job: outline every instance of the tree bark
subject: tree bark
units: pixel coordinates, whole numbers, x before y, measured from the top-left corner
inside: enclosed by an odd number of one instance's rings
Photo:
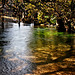
[[[4,10],[5,0],[2,0],[2,29],[4,29],[4,17],[3,19],[4,14]]]

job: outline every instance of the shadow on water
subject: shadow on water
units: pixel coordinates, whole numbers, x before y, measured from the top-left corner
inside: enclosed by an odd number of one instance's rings
[[[34,38],[32,42],[31,41],[30,46],[32,49],[33,55],[36,56],[37,59],[33,62],[35,62],[37,66],[37,70],[35,70],[35,73],[44,75],[51,74],[49,75],[58,73],[62,74],[66,74],[66,75],[70,74],[74,74],[75,69],[74,69],[74,65],[75,60],[74,57],[75,57],[74,55],[75,53],[73,53],[75,49],[75,43],[74,41],[75,35],[73,34],[64,33],[60,32],[60,33],[55,31],[55,30],[42,29],[38,28],[34,33]],[[73,70],[72,71],[74,72],[71,72],[71,69]],[[67,73],[64,72],[67,71]],[[71,67],[73,67],[73,68],[71,68]],[[70,72],[72,73],[69,73]]]
[[[34,27],[27,24],[22,24],[21,22],[20,28],[19,30],[18,23],[12,23],[13,27],[11,28],[7,28],[3,31],[0,31],[0,74],[3,75],[26,75],[28,74],[33,75],[37,74],[35,75],[61,75],[59,74],[64,75],[73,75],[75,74],[74,70],[75,72],[74,66],[75,66],[74,62],[75,64],[75,34],[70,34],[61,32],[57,32],[54,28],[32,28]]]

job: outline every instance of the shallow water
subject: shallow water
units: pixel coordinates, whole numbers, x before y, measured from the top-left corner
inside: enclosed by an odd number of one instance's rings
[[[5,30],[0,30],[0,75],[73,75],[75,74],[74,70],[75,72],[75,34],[70,34],[61,32],[57,32],[54,28],[33,28],[31,24],[31,27],[30,25],[26,25],[25,23],[25,25],[21,23],[21,24],[20,28],[19,28],[17,23],[11,23],[12,27],[9,27],[5,28]],[[10,25],[9,23],[8,27],[9,25]]]

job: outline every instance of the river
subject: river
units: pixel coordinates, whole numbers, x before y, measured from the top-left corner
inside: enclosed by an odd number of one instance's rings
[[[17,23],[8,23],[7,27],[3,30],[0,29],[0,75],[75,75],[75,34],[64,33],[62,32],[58,32],[53,28],[35,28],[31,25],[21,23],[21,25],[19,28]]]

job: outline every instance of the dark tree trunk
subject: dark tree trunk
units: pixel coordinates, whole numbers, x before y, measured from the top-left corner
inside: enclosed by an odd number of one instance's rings
[[[63,20],[61,19],[57,19],[58,27],[57,28],[58,32],[65,32],[66,31]]]
[[[68,28],[68,32],[71,33],[71,21],[69,21],[67,22]]]
[[[20,26],[20,15],[19,17],[19,28]]]
[[[2,18],[2,29],[4,29],[4,18]]]
[[[4,14],[4,10],[5,0],[2,0],[2,29],[4,29],[4,17],[3,19]]]
[[[20,5],[19,8],[19,28],[20,26],[20,14],[21,16],[20,11]]]
[[[71,13],[73,11],[75,7],[74,0],[72,0],[71,5]]]

